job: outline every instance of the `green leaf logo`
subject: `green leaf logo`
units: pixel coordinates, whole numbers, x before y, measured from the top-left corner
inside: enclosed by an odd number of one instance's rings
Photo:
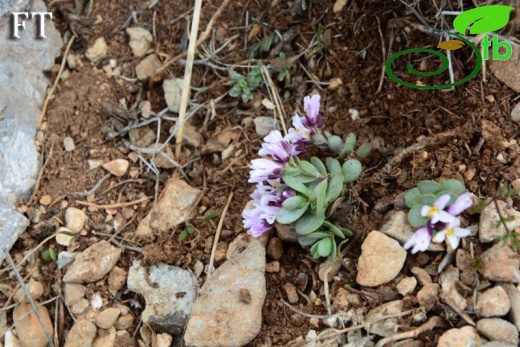
[[[498,30],[504,27],[509,22],[509,12],[515,8],[510,6],[500,5],[489,5],[476,8],[463,12],[454,19],[453,25],[456,30],[464,36],[468,27],[470,27],[470,34],[477,34],[486,33]]]

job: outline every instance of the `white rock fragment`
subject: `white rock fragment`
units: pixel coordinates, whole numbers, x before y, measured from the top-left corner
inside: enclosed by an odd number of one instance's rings
[[[74,262],[69,267],[62,280],[67,283],[92,283],[102,278],[111,271],[120,257],[121,253],[121,249],[113,246],[107,241],[103,240],[90,246],[77,256]]]
[[[159,69],[162,65],[162,64],[158,57],[154,54],[151,54],[143,59],[135,68],[137,77],[140,80],[145,80],[152,76],[158,68]]]
[[[397,286],[397,289],[399,293],[403,296],[405,296],[413,292],[417,284],[417,281],[415,277],[406,277],[401,280]]]
[[[519,124],[520,124],[520,103],[517,103],[513,109],[512,108],[511,115],[511,120]]]
[[[276,129],[276,121],[274,117],[269,117],[262,116],[254,118],[255,129],[257,134],[261,136],[265,136],[269,134],[271,131]]]
[[[90,61],[95,62],[103,58],[107,55],[108,49],[108,47],[104,37],[101,37],[97,39],[96,40],[92,46],[88,48],[85,54],[85,55]]]
[[[98,160],[90,159],[88,160],[87,161],[88,165],[90,170],[100,167],[103,163],[103,161],[102,160]]]
[[[497,317],[502,316],[508,313],[511,307],[511,301],[508,296],[508,295],[502,287],[498,286],[486,291],[479,295],[476,305],[476,310],[481,317]]]
[[[336,13],[340,12],[346,6],[347,2],[347,0],[336,0],[336,1],[333,7],[333,12]]]
[[[103,305],[103,301],[100,294],[99,293],[95,293],[92,297],[90,303],[91,306],[94,311],[95,311],[99,310],[102,306]]]
[[[479,239],[482,243],[495,241],[506,234],[506,230],[500,221],[500,217],[496,209],[495,204],[488,204],[482,212],[480,216],[479,227]],[[498,205],[502,216],[506,219],[506,223],[509,230],[513,230],[520,227],[520,212],[516,211],[514,208],[502,201],[498,201]]]
[[[103,163],[103,168],[115,176],[119,177],[123,176],[127,172],[129,165],[129,161],[125,159],[117,159],[111,161],[104,164]]]
[[[86,319],[83,319],[76,322],[71,329],[67,336],[64,347],[92,346],[92,343],[96,335],[97,329],[95,325],[90,321]]]
[[[361,285],[374,287],[390,281],[398,275],[403,266],[406,259],[407,252],[401,247],[397,241],[390,238],[384,234],[378,231],[370,232],[361,246],[362,252],[358,262],[358,272],[356,280]]]
[[[165,79],[162,86],[163,88],[165,101],[168,106],[170,110],[179,114],[182,95],[182,88],[185,81],[181,78],[174,78],[172,79]]]
[[[130,38],[129,44],[135,57],[143,57],[150,48],[153,41],[152,34],[147,30],[143,28],[139,27],[132,27],[125,29]]]
[[[68,136],[64,138],[63,142],[64,148],[66,152],[70,152],[74,151],[75,147],[75,145],[74,140],[70,137]]]
[[[73,242],[75,238],[73,235],[70,235],[71,231],[69,229],[62,227],[60,227],[57,234],[56,235],[55,239],[58,244],[67,247],[74,243]]]
[[[66,227],[69,231],[75,234],[79,233],[83,228],[86,220],[86,214],[81,210],[77,208],[72,207],[68,207],[65,214]]]

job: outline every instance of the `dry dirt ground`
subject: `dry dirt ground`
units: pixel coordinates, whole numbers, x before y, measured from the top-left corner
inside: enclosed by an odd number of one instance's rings
[[[381,226],[384,212],[391,207],[392,199],[422,179],[460,178],[476,196],[493,196],[501,182],[518,179],[518,153],[504,148],[496,141],[480,142],[486,120],[494,124],[493,132],[508,140],[516,138],[519,128],[510,118],[510,101],[516,94],[487,72],[487,81],[483,83],[481,74],[452,91],[420,90],[403,87],[384,76],[380,90],[381,70],[390,45],[393,53],[409,48],[436,45],[438,38],[415,29],[409,23],[419,23],[419,18],[400,1],[349,1],[337,14],[333,10],[334,0],[315,1],[236,0],[229,3],[215,24],[209,38],[199,47],[197,59],[202,59],[229,39],[230,43],[217,54],[219,70],[207,64],[193,66],[192,103],[207,103],[192,118],[191,124],[200,131],[203,141],[198,148],[185,144],[180,162],[190,185],[204,189],[204,195],[191,222],[197,231],[183,242],[176,240],[185,226],[176,227],[168,234],[146,239],[135,237],[133,231],[152,205],[148,202],[132,206],[133,216],[125,219],[116,239],[126,245],[141,248],[143,253],[126,250],[117,266],[127,269],[134,259],[144,259],[150,263],[163,262],[189,268],[197,261],[207,264],[210,257],[211,242],[218,218],[205,222],[200,218],[212,210],[221,215],[229,193],[235,193],[224,222],[223,242],[228,243],[243,230],[241,215],[253,186],[248,183],[249,161],[256,156],[261,140],[249,118],[272,114],[258,104],[261,99],[270,96],[264,86],[256,90],[252,101],[245,103],[228,95],[231,70],[247,75],[247,65],[256,65],[245,56],[255,42],[277,32],[289,39],[276,49],[260,53],[255,57],[267,64],[284,66],[285,61],[277,59],[279,50],[294,59],[285,80],[275,82],[289,122],[290,115],[302,108],[303,97],[314,90],[322,96],[322,111],[328,130],[343,136],[354,130],[361,142],[371,142],[375,150],[364,162],[366,171],[351,191],[349,217],[344,222],[361,236]],[[107,161],[127,156],[131,151],[125,146],[126,134],[109,139],[106,132],[115,123],[113,114],[104,104],[116,105],[123,100],[130,109],[144,100],[150,101],[152,110],[158,112],[166,106],[161,85],[164,79],[184,76],[184,65],[178,62],[146,82],[135,79],[135,66],[141,60],[132,55],[125,28],[139,25],[154,33],[154,52],[164,61],[186,51],[192,1],[159,1],[150,9],[140,0],[93,1],[89,18],[99,17],[95,23],[87,18],[84,9],[78,17],[72,1],[46,1],[55,16],[54,21],[61,33],[71,27],[79,36],[69,52],[79,57],[102,35],[108,44],[108,56],[94,64],[83,57],[77,68],[60,82],[46,114],[42,147],[44,169],[33,200],[24,206],[30,219],[43,210],[39,218],[19,240],[12,251],[15,259],[20,259],[21,252],[34,247],[57,230],[67,205],[82,208],[87,198],[73,193],[91,190],[105,174],[102,170],[89,170],[87,159]],[[267,274],[267,297],[263,310],[263,326],[252,346],[284,345],[313,329],[320,331],[324,326],[313,327],[309,320],[280,305],[283,283],[293,281],[306,296],[312,291],[320,295],[323,285],[317,278],[317,261],[298,245],[285,243],[280,272]],[[138,161],[131,163],[130,175],[120,178],[111,177],[103,182],[87,201],[100,205],[134,201],[143,195],[154,196],[175,169],[161,169],[158,177]],[[341,269],[330,289],[333,300],[338,288],[351,284],[363,297],[362,308],[366,311],[396,297],[395,282],[375,290],[355,286],[355,267]],[[90,207],[87,211],[89,231],[78,238],[75,248],[81,250],[100,240],[112,237],[104,229],[121,210]],[[52,284],[59,283],[63,275],[54,262],[36,261],[48,297],[53,297]],[[408,274],[412,266],[437,265],[441,258],[436,252],[409,257],[401,273]],[[439,27],[438,8],[431,8],[432,1],[411,5],[430,26]],[[431,139],[426,146],[405,156],[389,170],[381,170],[395,154],[425,138]],[[466,76],[474,61],[469,53],[455,54],[455,75]],[[215,139],[225,131],[230,131],[229,142],[235,146],[232,156],[222,161],[222,147],[215,148]],[[204,2],[200,26],[203,31],[222,0]],[[325,306],[312,304],[301,297],[296,308],[310,314],[326,314]],[[462,318],[444,313],[448,308],[440,306],[428,314],[446,316],[453,328],[464,324]],[[443,329],[434,329],[417,337],[428,346],[434,346]],[[125,79],[110,77],[102,68],[115,58]],[[159,129],[161,142],[167,139],[172,122],[165,120]],[[62,144],[67,135],[75,140],[76,150],[65,153]],[[401,317],[398,324],[405,330],[417,325],[408,317]],[[488,247],[471,237],[476,257]],[[321,26],[322,48],[311,44]],[[360,250],[354,247],[346,257],[355,263]],[[42,249],[52,248],[57,252],[65,248],[48,241]],[[48,194],[53,203],[43,207],[38,201]],[[72,322],[65,316],[60,324],[62,329],[70,328]],[[359,119],[353,122],[348,109],[359,110]],[[458,11],[459,5],[452,2],[444,9]],[[403,66],[398,73],[414,82]],[[495,159],[500,152],[507,159],[502,163]],[[47,75],[52,82],[56,77],[57,69]],[[22,269],[22,277],[32,271],[29,266]],[[466,9],[474,6],[471,1],[462,1]],[[130,118],[122,120],[124,125],[137,121]],[[427,67],[435,67],[435,62],[426,59]],[[16,286],[14,279],[0,279]],[[152,123],[149,128],[157,132],[157,123]],[[129,332],[133,334],[137,325],[137,319]],[[443,81],[437,77],[424,83]]]

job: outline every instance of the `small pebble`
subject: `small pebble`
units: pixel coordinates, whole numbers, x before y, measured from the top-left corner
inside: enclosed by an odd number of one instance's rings
[[[267,253],[272,259],[277,260],[281,259],[281,258],[283,254],[283,246],[282,242],[279,238],[273,237],[269,242],[267,248]]]
[[[70,137],[67,136],[63,141],[64,148],[66,152],[71,152],[75,149],[75,145],[74,140]]]
[[[267,263],[266,266],[265,271],[268,273],[278,273],[280,270],[280,265],[279,261],[272,261],[274,262]]]
[[[45,205],[43,206],[47,206],[50,205],[52,201],[52,197],[49,195],[45,195],[40,198],[40,204]]]
[[[298,294],[295,287],[292,283],[285,283],[283,286],[284,291],[286,292],[289,303],[294,304],[298,302]]]
[[[72,253],[64,251],[58,254],[57,263],[59,269],[61,269],[63,268],[74,261],[75,257]]]
[[[124,175],[127,171],[129,166],[129,161],[124,159],[117,159],[103,164],[103,168],[115,176],[120,177]]]

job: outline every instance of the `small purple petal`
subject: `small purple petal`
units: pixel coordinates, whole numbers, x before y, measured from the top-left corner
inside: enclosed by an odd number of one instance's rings
[[[446,209],[448,213],[449,213],[454,216],[458,216],[459,215],[467,209],[472,206],[473,202],[470,193],[464,193],[457,198],[455,202]]]

